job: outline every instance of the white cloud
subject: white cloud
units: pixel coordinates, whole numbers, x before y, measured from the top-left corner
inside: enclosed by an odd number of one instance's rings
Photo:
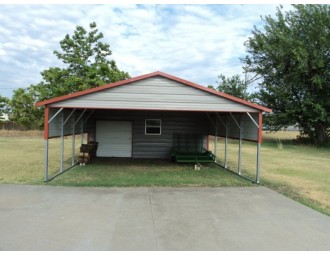
[[[3,57],[7,55],[5,50],[1,48],[0,49],[0,56]],[[1,47],[1,46],[0,45],[0,47]]]
[[[104,42],[109,43],[113,52],[112,56],[122,70],[127,71],[133,76],[160,70],[205,85],[214,83],[219,73],[230,75],[242,72],[239,58],[245,56],[245,49],[243,44],[251,33],[254,25],[261,25],[260,15],[274,14],[276,5],[127,5],[115,5],[2,5],[0,11],[0,46],[0,88],[4,86],[25,87],[40,81],[40,72],[47,68],[61,64],[53,54],[53,50],[60,50],[59,43],[67,33],[72,34],[76,25],[81,25],[87,28],[90,23],[96,21],[99,30],[104,34]],[[5,93],[0,89],[0,94]]]

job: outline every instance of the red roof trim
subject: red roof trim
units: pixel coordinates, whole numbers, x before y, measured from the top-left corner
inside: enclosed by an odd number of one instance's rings
[[[238,103],[243,104],[261,111],[268,112],[272,112],[272,110],[268,108],[243,100],[227,94],[210,89],[200,85],[180,78],[175,76],[171,75],[158,71],[155,72],[139,76],[129,79],[105,85],[95,88],[89,89],[82,91],[54,98],[36,103],[35,106],[42,106],[47,105],[58,102],[85,95],[104,90],[131,83],[152,77],[161,76],[195,88],[215,95],[225,98]]]

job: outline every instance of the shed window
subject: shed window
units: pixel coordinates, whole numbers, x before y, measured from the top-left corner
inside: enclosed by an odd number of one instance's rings
[[[161,135],[161,120],[159,119],[146,119],[145,122],[145,134],[148,135]]]

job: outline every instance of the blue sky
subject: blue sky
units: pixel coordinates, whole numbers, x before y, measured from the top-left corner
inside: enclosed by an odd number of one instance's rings
[[[219,73],[227,75],[242,74],[240,58],[246,56],[244,42],[248,39],[254,26],[261,28],[263,24],[259,15],[275,15],[277,5],[155,5],[147,4],[105,5],[101,4],[95,5],[0,5],[0,95],[11,97],[13,90],[20,87],[24,88],[41,81],[40,72],[50,67],[64,67],[52,52],[59,49],[59,41],[63,39],[66,34],[72,34],[77,24],[88,28],[89,23],[96,21],[99,30],[104,34],[103,42],[109,43],[113,53],[111,57],[116,61],[120,69],[128,72],[132,77],[159,70],[204,85],[214,85]],[[286,5],[284,10],[292,8]]]

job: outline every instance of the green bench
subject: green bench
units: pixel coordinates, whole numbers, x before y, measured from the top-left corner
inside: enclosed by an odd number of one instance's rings
[[[205,149],[204,148],[204,152],[183,152],[171,151],[171,157],[172,161],[175,161],[181,163],[185,162],[186,163],[211,163],[215,162],[215,155],[213,154],[209,151]]]
[[[215,155],[211,152],[207,150],[203,147],[203,139],[204,139],[203,135],[189,134],[173,134],[173,146],[171,150],[170,156],[172,161],[186,163],[211,163],[215,162]]]

